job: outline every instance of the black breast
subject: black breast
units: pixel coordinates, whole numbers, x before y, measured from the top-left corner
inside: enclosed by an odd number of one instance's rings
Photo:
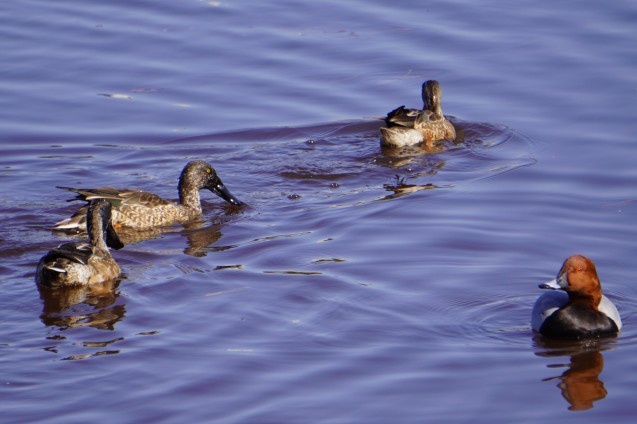
[[[575,304],[571,304],[557,311],[545,320],[540,329],[540,333],[548,337],[580,339],[616,335],[619,331],[616,323],[603,313],[591,309],[583,305]]]

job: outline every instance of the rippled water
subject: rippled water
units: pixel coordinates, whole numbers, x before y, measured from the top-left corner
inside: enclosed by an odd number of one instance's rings
[[[634,254],[637,172],[634,165],[637,99],[636,5],[557,2],[428,2],[215,2],[46,2],[34,0],[2,4],[0,18],[1,73],[0,176],[1,373],[0,408],[3,422],[225,422],[229,423],[364,422],[569,422],[634,422],[634,358],[637,345]],[[178,174],[194,158],[210,160],[229,189],[248,205],[238,209],[203,191],[204,220],[131,240],[115,256],[126,274],[117,286],[98,292],[39,293],[33,281],[36,262],[50,248],[73,237],[50,232],[50,226],[80,206],[55,185],[138,187],[175,199]],[[607,295],[617,303],[625,326],[619,338],[585,343],[552,344],[531,334],[529,316],[539,283],[554,276],[565,257],[579,251],[595,260]],[[431,77],[439,80],[444,90],[443,106],[463,136],[436,153],[398,155],[379,149],[379,118],[398,105],[419,106],[420,84]]]

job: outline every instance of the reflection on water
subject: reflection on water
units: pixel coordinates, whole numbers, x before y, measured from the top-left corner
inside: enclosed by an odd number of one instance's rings
[[[591,409],[596,401],[604,399],[608,393],[603,382],[599,377],[604,368],[604,359],[601,351],[609,348],[602,345],[603,341],[597,340],[578,342],[548,341],[537,335],[534,341],[540,346],[548,350],[537,353],[538,356],[555,357],[569,357],[569,364],[562,363],[549,365],[548,368],[567,368],[561,375],[545,378],[541,381],[547,381],[560,380],[557,386],[565,400],[569,403],[568,410],[578,411]]]
[[[184,249],[184,253],[191,256],[202,257],[206,256],[207,252],[213,250],[224,250],[231,247],[225,246],[221,246],[213,248],[209,247],[221,238],[223,234],[221,230],[225,222],[220,216],[215,219],[210,224],[203,216],[199,216],[192,221],[187,223],[164,227],[156,227],[142,230],[123,228],[118,229],[117,233],[121,241],[127,246],[143,242],[160,238],[163,234],[170,233],[179,232],[186,237],[186,241],[188,246]],[[70,238],[77,236],[84,237],[86,233],[79,233],[74,230],[69,231],[55,231],[56,235],[64,234]],[[224,219],[237,212],[235,211],[226,212]]]
[[[410,194],[414,193],[419,191],[432,189],[439,188],[437,185],[431,183],[423,184],[408,184],[405,178],[398,175],[396,175],[396,180],[394,184],[384,184],[383,187],[388,191],[392,191],[393,194],[385,196],[380,200],[387,200]]]
[[[400,147],[397,147],[382,145],[381,148],[383,155],[395,158],[405,158],[422,155],[440,153],[446,150],[446,146],[451,144],[453,142],[439,141],[440,142],[424,143],[416,145]]]
[[[423,151],[417,148],[410,147],[398,150],[394,149],[390,150],[386,148],[381,149],[382,154],[375,159],[376,164],[389,168],[397,168],[408,167],[414,165],[424,167],[425,170],[420,173],[422,175],[434,175],[445,166],[446,162],[438,157],[428,152]]]
[[[600,373],[602,372],[604,363],[603,356],[600,352],[592,351],[594,352],[585,352],[571,356],[568,370],[564,372],[560,378],[561,382],[558,386],[561,390],[564,397],[571,405],[570,410],[585,410],[593,407],[593,403],[606,397],[607,393],[603,383],[599,378]]]
[[[64,330],[70,328],[87,326],[102,330],[113,330],[116,324],[124,318],[126,311],[125,305],[118,302],[120,295],[118,290],[119,280],[90,286],[50,288],[44,287],[39,287],[40,297],[43,302],[43,309],[39,319],[47,326],[57,326]]]
[[[210,246],[217,242],[222,237],[221,224],[204,225],[206,224],[203,222],[199,221],[190,223],[184,225],[184,229],[183,233],[186,237],[188,246],[184,249],[184,253],[191,256],[199,257],[203,257],[207,255],[207,252],[217,250],[224,250],[231,247],[226,246],[222,247],[211,248]]]

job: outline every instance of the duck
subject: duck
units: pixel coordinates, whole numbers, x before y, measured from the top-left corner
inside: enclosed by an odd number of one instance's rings
[[[593,260],[581,255],[574,255],[566,259],[555,279],[539,285],[539,288],[553,290],[540,296],[535,303],[532,312],[532,329],[536,332],[550,338],[573,339],[584,339],[618,335],[622,327],[622,322],[617,309],[611,300],[602,294],[601,284]]]
[[[62,244],[51,250],[41,258],[38,264],[36,274],[36,282],[39,287],[59,288],[64,287],[85,287],[107,282],[118,278],[121,273],[121,269],[109,251],[109,247],[117,250],[124,247],[112,225],[112,204],[104,199],[98,199],[90,202],[87,209],[87,222],[88,243],[76,243],[70,242]]]
[[[233,196],[223,183],[212,166],[205,161],[197,160],[188,162],[182,171],[178,182],[179,202],[169,201],[153,193],[137,189],[118,189],[107,187],[87,189],[58,186],[56,187],[73,192],[78,195],[69,201],[79,200],[88,201],[96,199],[105,199],[112,203],[112,223],[116,229],[145,230],[191,221],[202,213],[201,201],[199,191],[205,188],[233,205],[239,206],[243,204],[240,200]],[[70,217],[58,222],[53,226],[53,230],[60,231],[81,233],[86,226],[86,207],[82,207]]]
[[[421,143],[430,144],[444,140],[454,140],[456,136],[455,128],[443,115],[441,106],[442,90],[438,81],[434,80],[428,80],[423,83],[422,89],[423,109],[407,109],[404,105],[397,108],[388,113],[385,119],[385,127],[380,127],[381,137],[381,146],[385,147],[398,148],[416,145]]]

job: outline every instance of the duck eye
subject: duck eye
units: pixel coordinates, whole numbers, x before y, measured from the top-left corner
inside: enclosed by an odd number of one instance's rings
[[[207,168],[206,171],[208,174],[211,174],[212,172],[211,168]]]

